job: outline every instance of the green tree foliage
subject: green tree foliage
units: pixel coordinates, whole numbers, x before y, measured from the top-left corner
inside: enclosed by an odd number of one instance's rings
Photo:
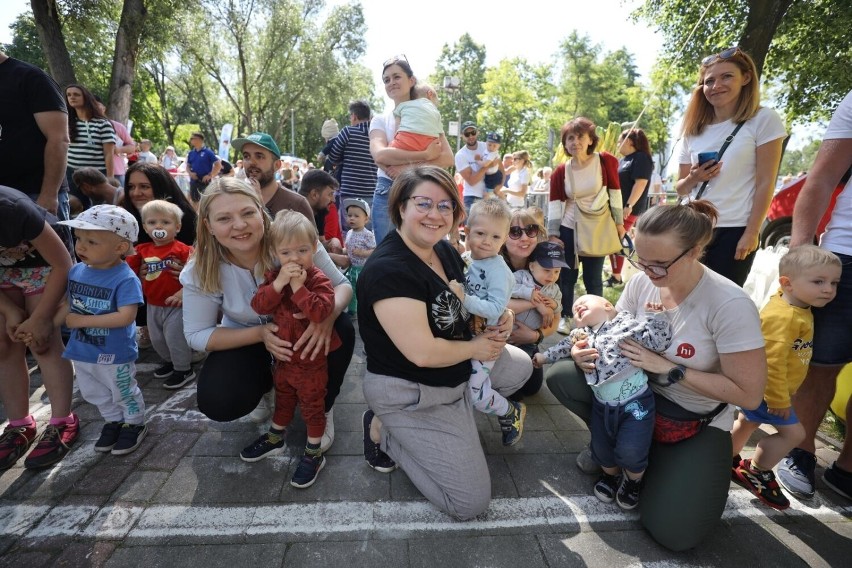
[[[444,120],[457,120],[460,113],[462,122],[476,119],[480,106],[485,80],[485,65],[486,51],[484,46],[476,43],[469,34],[465,32],[453,46],[445,44],[436,65],[434,74],[429,77],[430,84],[438,88],[443,87],[444,77],[457,77],[460,81],[460,93],[453,94],[449,93],[441,97],[439,109]]]
[[[821,141],[812,139],[800,149],[787,150],[784,155],[779,170],[779,175],[790,175],[794,176],[799,172],[808,171],[812,167],[821,144]]]
[[[476,119],[478,124],[483,131],[498,131],[503,137],[501,152],[512,152],[523,149],[529,151],[534,162],[541,163],[546,162],[549,156],[543,100],[549,96],[548,76],[547,67],[534,67],[523,59],[516,58],[511,60],[502,60],[496,67],[488,68],[485,73],[485,79],[480,97],[481,104]]]
[[[759,69],[763,68],[763,78],[772,82],[779,102],[789,122],[803,122],[826,118],[852,88],[852,77],[847,68],[852,57],[852,44],[849,40],[847,22],[852,21],[852,2],[832,0],[734,0],[714,3],[693,37],[686,43],[687,36],[695,26],[707,5],[686,0],[647,0],[634,16],[659,27],[665,38],[664,50],[667,58],[675,62],[681,74],[690,73],[695,77],[702,57],[732,45],[739,45],[756,59]]]

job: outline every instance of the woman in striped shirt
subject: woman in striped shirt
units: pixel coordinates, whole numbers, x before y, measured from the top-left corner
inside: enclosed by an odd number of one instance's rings
[[[74,183],[72,177],[75,170],[84,167],[93,167],[99,170],[109,178],[113,177],[113,156],[115,144],[115,132],[111,123],[96,106],[94,97],[90,91],[81,85],[69,84],[65,91],[68,110],[68,128],[71,141],[68,152],[67,169],[66,174],[71,195],[79,199],[85,209],[92,205],[91,199],[82,192]]]

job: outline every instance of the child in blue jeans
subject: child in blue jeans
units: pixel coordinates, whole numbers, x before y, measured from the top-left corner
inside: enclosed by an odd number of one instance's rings
[[[615,501],[624,511],[633,509],[638,505],[642,478],[648,463],[648,456],[654,428],[655,410],[654,394],[648,386],[648,377],[643,370],[633,366],[630,360],[621,353],[619,343],[629,338],[654,351],[663,352],[669,345],[673,336],[670,324],[662,312],[642,322],[627,312],[618,313],[610,302],[601,296],[583,295],[574,302],[572,309],[577,327],[565,338],[545,352],[534,355],[533,364],[537,367],[569,357],[573,344],[596,349],[598,354],[594,370],[584,374],[594,394],[590,424],[592,456],[604,470],[594,486],[594,494],[602,501],[608,503]]]

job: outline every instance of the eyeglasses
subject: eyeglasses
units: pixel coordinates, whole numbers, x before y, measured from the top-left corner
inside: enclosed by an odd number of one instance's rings
[[[540,230],[538,225],[533,224],[529,224],[524,227],[516,226],[511,226],[509,229],[509,238],[516,240],[521,238],[522,234],[526,234],[527,237],[534,238],[538,236]]]
[[[385,68],[398,62],[403,61],[408,64],[407,57],[403,54],[399,54],[394,56],[383,62],[382,68]]]
[[[724,50],[716,54],[711,55],[704,58],[701,62],[702,66],[706,66],[710,65],[714,63],[718,60],[726,60],[743,53],[738,46],[734,46]]]
[[[436,203],[433,199],[425,196],[411,196],[408,199],[413,201],[416,208],[420,213],[427,214],[435,207],[437,208],[439,214],[446,216],[451,216],[456,209],[456,203],[450,199],[441,200]]]
[[[685,250],[673,260],[663,265],[648,265],[634,260],[635,250],[633,251],[626,257],[629,263],[637,269],[643,272],[650,272],[655,276],[662,277],[667,275],[669,268],[688,253],[692,249],[690,248]]]
[[[463,132],[463,136],[466,137],[476,136],[477,135],[477,131],[475,130],[471,130]]]

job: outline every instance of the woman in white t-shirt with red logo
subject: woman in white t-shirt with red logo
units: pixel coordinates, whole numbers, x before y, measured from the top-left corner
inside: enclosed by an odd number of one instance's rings
[[[683,121],[683,139],[679,161],[679,180],[676,187],[679,196],[701,197],[713,203],[719,213],[718,221],[702,262],[715,271],[742,286],[749,272],[759,241],[759,232],[771,201],[786,132],[783,122],[774,110],[760,106],[759,77],[753,60],[736,46],[705,58],[701,63],[697,85],[694,90]],[[721,157],[716,156],[727,140],[731,140]]]

